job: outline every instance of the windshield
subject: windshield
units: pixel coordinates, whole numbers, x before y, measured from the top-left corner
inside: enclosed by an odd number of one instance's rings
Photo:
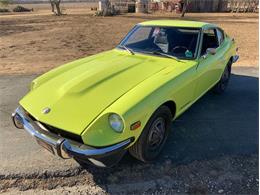
[[[193,59],[196,57],[197,49],[197,45],[200,29],[194,28],[169,27],[149,26],[145,26],[137,25],[128,34],[122,41],[118,46],[119,48],[129,50],[127,51],[146,53],[155,55],[159,55],[167,57],[172,57],[184,59]]]

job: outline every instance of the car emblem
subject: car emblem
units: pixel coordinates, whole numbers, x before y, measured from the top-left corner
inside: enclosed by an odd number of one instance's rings
[[[47,107],[43,109],[42,112],[44,114],[48,114],[51,110],[51,109]]]

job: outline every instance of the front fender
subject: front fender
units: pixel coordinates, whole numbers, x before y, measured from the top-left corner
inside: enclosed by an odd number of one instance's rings
[[[115,109],[110,108],[106,110],[106,111],[93,121],[91,125],[85,129],[81,135],[83,142],[87,145],[98,147],[102,147],[112,145],[120,142],[129,138],[134,138],[134,142],[130,146],[136,141],[142,132],[146,124],[151,116],[158,107],[163,104],[166,100],[163,99],[159,101],[154,101],[157,97],[152,95],[144,99],[134,106],[130,108],[122,114],[119,114],[120,113],[119,109],[115,112]],[[112,110],[116,113],[122,116],[124,123],[124,129],[122,133],[118,133],[113,130],[110,126],[108,121],[108,117]],[[134,130],[131,130],[131,125],[138,121],[141,121],[141,126]]]
[[[116,101],[109,107],[100,114],[84,131],[81,135],[83,140],[85,144],[93,146],[105,146],[117,143],[134,136],[136,142],[142,131],[151,116],[158,107],[164,103],[173,99],[169,90],[172,85],[171,81],[169,84],[169,75],[165,74],[166,75],[155,76],[148,81],[140,84],[125,94]],[[118,133],[113,130],[109,125],[108,121],[108,117],[109,113],[116,113],[123,117],[125,127],[122,133]],[[130,130],[131,125],[138,121],[141,121],[141,126],[134,130]]]

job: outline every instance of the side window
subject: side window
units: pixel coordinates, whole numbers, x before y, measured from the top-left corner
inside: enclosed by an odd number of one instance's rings
[[[218,42],[220,46],[224,40],[224,34],[222,30],[218,29],[216,30],[217,32]]]
[[[217,34],[217,33],[216,29],[208,29],[203,32],[203,36],[201,54],[202,55],[206,54],[207,49],[210,48],[217,48],[219,45]]]

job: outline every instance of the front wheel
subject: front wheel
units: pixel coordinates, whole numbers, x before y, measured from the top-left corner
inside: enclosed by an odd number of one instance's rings
[[[167,106],[162,106],[156,110],[154,114],[153,114],[144,128],[139,138],[133,146],[129,148],[129,151],[132,156],[144,162],[148,162],[154,160],[160,153],[165,143],[171,128],[171,121],[172,117],[171,112]]]
[[[231,71],[231,62],[229,62],[225,68],[225,69],[221,77],[221,78],[218,83],[214,86],[213,91],[218,94],[222,94],[226,89],[228,85],[230,79]]]

